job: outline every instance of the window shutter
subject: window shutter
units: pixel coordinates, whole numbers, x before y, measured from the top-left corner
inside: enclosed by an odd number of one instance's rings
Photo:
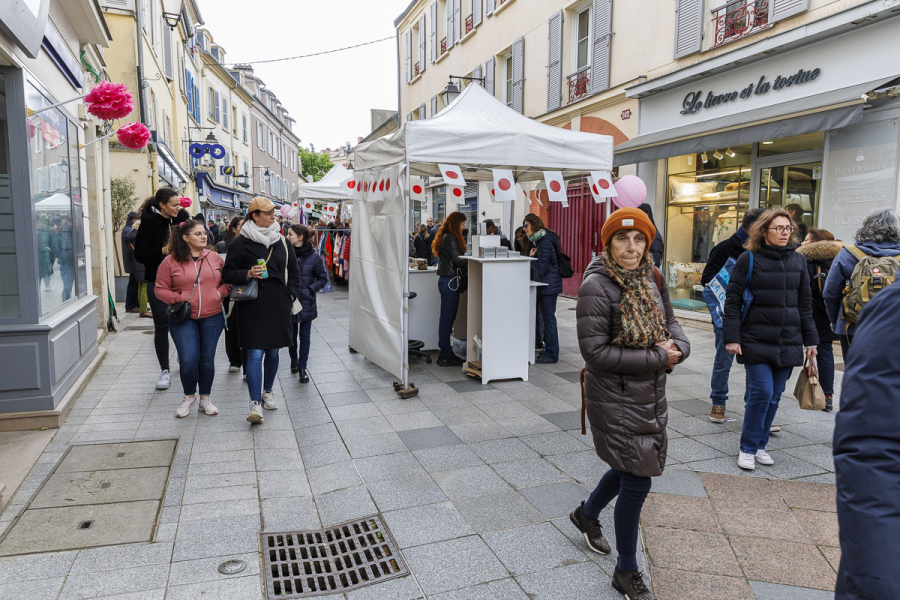
[[[490,16],[494,12],[495,8],[495,0],[485,0],[485,14],[486,16]]]
[[[461,0],[453,0],[453,29],[454,43],[458,42],[460,38],[461,28]]]
[[[248,123],[246,115],[242,115],[242,136],[244,143],[248,142]]]
[[[436,1],[431,4],[430,27],[431,60],[432,62],[436,61],[438,56],[437,29],[437,3]]]
[[[485,77],[484,86],[486,90],[491,96],[495,95],[494,79],[495,71],[495,56],[488,59],[485,65]]]
[[[523,113],[524,95],[524,37],[520,37],[514,42],[512,47],[513,69],[513,86],[512,109],[519,113]]]
[[[445,29],[446,49],[449,50],[454,45],[453,26],[453,0],[446,0],[445,9],[446,25]]]
[[[473,70],[472,72],[472,76],[474,79],[478,79],[482,78],[482,67],[481,65],[477,65]],[[483,82],[474,82],[479,84],[483,86]]]
[[[677,0],[676,9],[676,22],[674,58],[678,59],[700,51],[702,46],[703,30],[703,0]]]
[[[183,71],[184,74],[186,93],[188,110],[189,114],[193,114],[193,89],[192,89],[190,73],[185,69]]]
[[[561,10],[549,19],[549,42],[548,83],[548,103],[547,107],[548,111],[556,110],[561,107],[562,71],[562,51],[563,11]]]
[[[479,26],[482,22],[482,0],[472,0],[472,4],[473,24],[475,27]]]
[[[219,107],[220,96],[218,91],[214,91],[214,120],[216,123],[220,123],[221,116],[220,115],[220,105]]]
[[[438,112],[438,99],[436,95],[431,98],[430,104],[431,102],[431,112],[433,118]]]
[[[410,111],[407,116],[407,122],[411,122],[413,119],[413,115]]]
[[[592,93],[602,92],[609,88],[610,72],[610,51],[612,34],[611,27],[611,20],[612,0],[594,0],[593,5],[594,12],[593,19],[594,27],[592,44],[591,89]]]
[[[419,107],[418,111],[419,113],[419,119],[425,119],[427,118],[426,113],[426,106],[423,102]]]
[[[261,150],[262,131],[262,127],[261,123],[257,122],[257,148]]]
[[[424,72],[426,68],[426,18],[423,13],[419,21],[419,49],[418,58],[420,73]]]
[[[265,194],[266,189],[265,180],[265,171],[261,168],[259,173],[260,179],[259,178],[260,189],[260,194]]]
[[[222,106],[223,128],[227,131],[228,129],[228,112],[229,112],[227,100],[222,96]]]
[[[411,36],[412,30],[407,30],[405,34],[406,61],[405,65],[406,69],[406,82],[409,83],[412,78],[412,62],[411,64],[412,57]]]
[[[199,124],[201,120],[201,114],[200,95],[199,88],[195,83],[194,90],[194,99],[195,115],[195,119]]]
[[[174,62],[172,53],[173,51],[172,45],[171,30],[165,23],[161,28],[162,32],[162,49],[164,74],[167,79],[171,81],[174,80]]]
[[[149,0],[141,0],[141,11],[142,27],[145,33],[149,35],[150,31],[150,19]]]
[[[770,0],[769,13],[769,23],[773,23],[798,14],[807,10],[809,6],[809,0]]]

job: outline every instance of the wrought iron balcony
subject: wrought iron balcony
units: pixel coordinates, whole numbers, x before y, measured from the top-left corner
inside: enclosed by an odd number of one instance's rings
[[[568,76],[569,96],[569,103],[582,99],[588,95],[590,87],[590,67],[586,67]]]
[[[447,39],[446,37],[441,40],[440,45],[440,55],[446,54],[447,50]]]
[[[470,33],[474,28],[474,15],[471,14],[466,18],[465,23],[465,30],[466,34]]]
[[[712,11],[715,34],[713,48],[745,37],[769,27],[769,0],[736,0]]]
[[[414,67],[414,76],[418,76],[420,73],[420,64],[421,63],[417,62]]]

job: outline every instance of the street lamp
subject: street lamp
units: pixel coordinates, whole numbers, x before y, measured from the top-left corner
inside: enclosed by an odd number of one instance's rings
[[[213,132],[210,132],[206,138],[206,143],[211,144],[217,144],[218,142]]]
[[[484,85],[485,78],[466,77],[450,75],[447,87],[441,92],[441,96],[444,102],[445,107],[449,105],[460,94],[460,90],[459,86],[453,82],[453,79],[471,81],[479,81],[483,87]]]
[[[177,26],[182,14],[185,0],[162,0],[162,16],[171,29],[174,30]]]

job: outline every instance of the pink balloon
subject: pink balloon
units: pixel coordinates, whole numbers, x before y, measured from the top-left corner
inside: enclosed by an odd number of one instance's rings
[[[293,208],[289,205],[282,205],[280,210],[282,217],[287,218],[288,218]]]
[[[623,208],[627,207],[636,208],[646,201],[647,189],[645,184],[639,177],[632,175],[627,175],[620,178],[614,185],[617,192],[618,196],[612,198],[613,203],[617,206]]]

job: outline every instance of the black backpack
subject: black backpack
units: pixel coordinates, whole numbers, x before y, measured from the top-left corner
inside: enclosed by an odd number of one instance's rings
[[[570,278],[574,276],[574,271],[572,267],[570,257],[563,253],[559,244],[555,243],[555,249],[558,263],[556,268],[562,278]]]

